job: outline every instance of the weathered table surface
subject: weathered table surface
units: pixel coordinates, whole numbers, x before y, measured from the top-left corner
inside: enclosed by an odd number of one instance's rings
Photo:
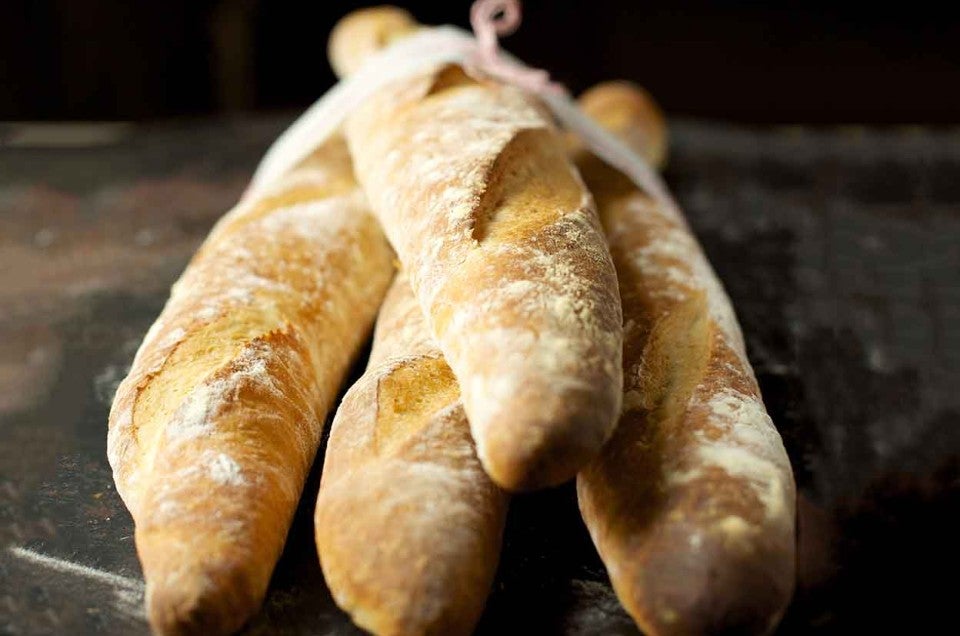
[[[682,121],[674,129],[673,159],[667,176],[737,307],[770,412],[786,440],[801,491],[798,593],[780,632],[917,629],[951,612],[957,561],[960,451],[960,130],[748,129]],[[107,408],[141,338],[161,307],[170,286],[215,219],[236,200],[261,153],[288,119],[265,119],[82,131],[63,147],[35,147],[51,140],[34,130],[0,126],[0,131],[0,251],[0,634],[133,634],[146,632],[131,520],[114,489],[104,451]],[[480,633],[597,634],[635,633],[619,607],[577,515],[571,487],[518,498],[512,507],[502,564]],[[263,611],[248,631],[259,634],[347,634],[355,631],[325,590],[312,546],[310,510],[317,485],[316,469]]]

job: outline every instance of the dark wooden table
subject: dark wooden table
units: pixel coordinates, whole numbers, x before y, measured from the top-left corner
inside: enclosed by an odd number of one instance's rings
[[[673,160],[667,176],[737,307],[769,409],[786,440],[801,491],[798,592],[780,631],[784,633],[917,630],[952,617],[960,526],[960,328],[960,130],[750,129],[683,121],[674,127]],[[104,450],[108,406],[143,334],[159,311],[172,283],[215,219],[235,202],[262,151],[287,123],[287,117],[142,127],[107,127],[54,132],[13,126],[0,127],[0,364],[0,634],[144,634],[140,572],[132,540],[132,522],[114,489]],[[593,634],[635,633],[619,607],[578,517],[571,487],[518,498],[511,511],[502,564],[480,633]],[[317,484],[316,469],[264,609],[249,630],[258,634],[345,634],[354,632],[325,589],[313,550],[310,512]]]

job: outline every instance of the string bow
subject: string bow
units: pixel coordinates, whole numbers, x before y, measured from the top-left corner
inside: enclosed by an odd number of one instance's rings
[[[340,82],[312,106],[277,139],[259,165],[245,199],[262,190],[294,166],[337,130],[347,117],[378,91],[393,81],[420,73],[425,69],[451,63],[462,64],[473,72],[533,93],[550,109],[560,126],[578,135],[588,148],[610,165],[622,172],[663,206],[679,214],[677,206],[657,173],[634,151],[581,112],[562,86],[551,81],[547,71],[530,67],[499,48],[499,37],[511,34],[518,28],[522,17],[519,0],[476,0],[471,7],[470,18],[474,34],[449,26],[426,29],[398,41],[376,54],[351,77]]]
[[[522,20],[521,6],[519,0],[477,0],[472,4],[470,12],[470,21],[476,41],[476,48],[468,61],[471,67],[490,77],[533,93],[541,95],[546,93],[565,94],[565,89],[559,84],[551,81],[549,74],[546,70],[533,68],[513,60],[501,51],[498,38],[510,35],[516,31]]]

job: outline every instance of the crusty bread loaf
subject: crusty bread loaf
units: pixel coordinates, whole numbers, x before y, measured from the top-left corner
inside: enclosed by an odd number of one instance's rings
[[[381,90],[348,118],[345,131],[360,181],[403,265],[432,332],[460,384],[463,402],[483,467],[499,485],[512,490],[550,486],[570,478],[597,453],[612,430],[620,405],[622,324],[614,270],[590,195],[566,156],[563,141],[541,108],[516,88],[470,79],[458,66],[448,66],[395,82]]]
[[[584,151],[577,161],[596,198],[619,276],[625,323],[624,364],[624,411],[617,430],[598,458],[581,471],[577,481],[580,509],[621,601],[646,634],[763,633],[773,630],[791,597],[794,578],[794,535],[795,489],[790,464],[781,441],[763,405],[731,304],[685,221],[669,209],[656,204],[621,175]],[[632,143],[643,140],[630,131],[650,125],[649,108],[637,107],[646,97],[621,85],[595,88],[581,99],[582,108],[617,135]]]
[[[315,519],[317,548],[326,581],[336,602],[361,626],[377,634],[468,634],[480,616],[498,561],[507,497],[488,477],[477,460],[457,382],[427,328],[421,309],[405,277],[399,274],[380,312],[367,371],[346,395],[336,414],[327,448]],[[345,50],[330,47],[334,65],[341,73],[353,70],[359,59],[416,26],[405,12],[386,7],[354,11],[337,27],[339,34],[331,40],[351,47]]]
[[[171,298],[141,345],[129,374],[119,388],[111,411],[108,450],[118,490],[135,518],[137,547],[147,585],[148,616],[155,631],[165,634],[222,634],[237,630],[260,605],[318,445],[321,429],[350,363],[364,341],[391,278],[393,255],[352,176],[350,160],[341,138],[327,143],[259,197],[246,199],[220,221],[173,289]]]
[[[477,458],[456,381],[426,327],[422,311],[402,274],[393,284],[378,319],[370,362],[364,375],[347,393],[332,424],[316,511],[316,539],[323,572],[334,599],[363,628],[380,635],[469,634],[479,618],[496,569],[508,497],[487,476]]]

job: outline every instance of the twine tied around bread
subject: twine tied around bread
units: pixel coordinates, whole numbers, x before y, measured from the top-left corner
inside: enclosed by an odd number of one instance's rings
[[[471,7],[470,21],[476,40],[476,48],[469,61],[470,70],[478,71],[489,77],[536,94],[551,92],[563,94],[566,92],[562,85],[551,81],[547,70],[533,68],[511,60],[500,54],[499,37],[511,35],[519,28],[522,19],[520,2],[516,0],[476,0]]]
[[[583,114],[576,106],[563,86],[552,81],[547,71],[530,67],[501,51],[497,37],[511,35],[519,28],[522,18],[520,0],[477,0],[471,5],[470,20],[476,41],[474,50],[468,59],[467,69],[537,95],[547,104],[564,127],[578,135],[588,148],[599,157],[628,176],[638,186],[662,205],[678,211],[678,207],[657,173],[643,158]]]
[[[500,48],[498,38],[514,32],[522,21],[519,0],[476,0],[470,9],[473,34],[449,25],[422,29],[372,55],[356,73],[338,83],[309,108],[274,142],[261,161],[244,196],[248,200],[292,168],[335,133],[347,117],[367,99],[392,82],[450,64],[458,64],[478,79],[491,79],[537,95],[562,127],[578,136],[595,155],[630,178],[632,182],[664,207],[679,213],[678,207],[656,171],[639,155],[582,113],[562,86],[551,81],[546,71],[530,67]]]

